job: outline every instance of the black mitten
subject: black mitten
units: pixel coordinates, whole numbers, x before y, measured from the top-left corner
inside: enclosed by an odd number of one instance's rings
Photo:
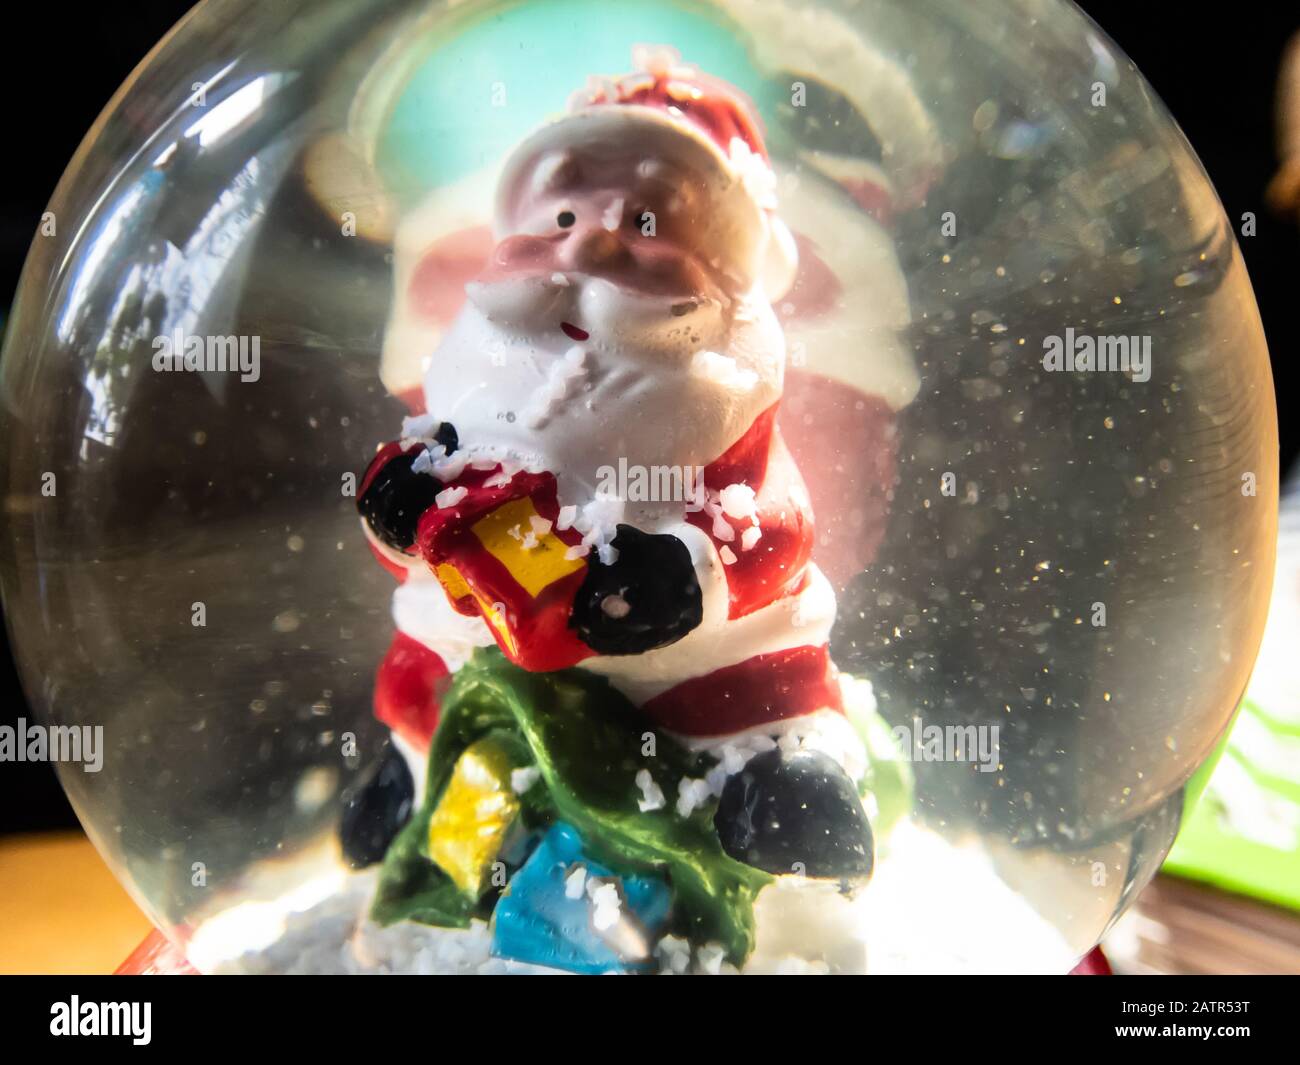
[[[619,525],[613,544],[618,558],[610,566],[600,562],[595,553],[589,556],[589,571],[575,599],[568,625],[597,653],[613,655],[638,654],[676,642],[699,625],[702,618],[702,596],[689,551],[683,541],[669,534],[648,534],[628,525]]]
[[[381,464],[379,470],[368,470],[363,480],[365,487],[357,502],[358,510],[381,542],[401,552],[408,552],[414,544],[419,518],[434,502],[443,485],[429,473],[411,471],[412,464],[423,452],[423,448],[413,448],[408,452],[387,453],[386,447],[374,461]],[[434,439],[444,446],[449,454],[455,451],[458,444],[455,430],[450,424],[443,422]]]

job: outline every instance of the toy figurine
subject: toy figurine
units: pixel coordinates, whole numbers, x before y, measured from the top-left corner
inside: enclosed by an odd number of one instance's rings
[[[424,414],[405,419],[401,439],[380,449],[360,484],[359,506],[374,554],[403,582],[393,608],[400,631],[380,672],[375,704],[419,784],[403,786],[405,766],[390,761],[345,822],[345,850],[358,866],[384,858],[374,916],[458,927],[489,918],[500,956],[578,972],[671,967],[778,964],[791,943],[848,954],[840,968],[862,967],[846,925],[862,918],[852,902],[872,872],[875,842],[862,796],[869,766],[861,735],[871,699],[846,716],[845,690],[827,649],[836,596],[814,560],[814,520],[805,485],[777,427],[787,350],[771,297],[787,291],[797,267],[796,244],[777,214],[776,186],[757,117],[734,90],[659,51],[643,51],[634,75],[593,81],[563,116],[530,135],[505,162],[496,190],[494,243],[487,267],[466,286],[467,299],[427,364]]]

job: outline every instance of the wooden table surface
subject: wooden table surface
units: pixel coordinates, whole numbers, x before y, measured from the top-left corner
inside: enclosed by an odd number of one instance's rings
[[[0,837],[0,970],[0,974],[103,974],[112,973],[152,928],[150,922],[129,897],[84,835],[76,832]]]
[[[1117,973],[1191,975],[1300,974],[1300,916],[1292,911],[1179,878],[1160,875],[1149,885],[1103,944]]]

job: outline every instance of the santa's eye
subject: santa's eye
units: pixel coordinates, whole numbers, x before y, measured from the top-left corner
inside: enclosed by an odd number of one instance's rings
[[[655,213],[647,206],[643,204],[637,206],[626,208],[622,224],[630,233],[645,236],[656,236]]]
[[[556,220],[560,228],[570,228],[576,223],[576,215],[572,211],[566,210],[559,213]]]

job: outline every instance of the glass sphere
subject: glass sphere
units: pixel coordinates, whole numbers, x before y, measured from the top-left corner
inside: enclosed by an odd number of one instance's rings
[[[1269,592],[1276,524],[1276,425],[1265,340],[1232,228],[1193,152],[1137,70],[1074,6],[1055,0],[819,0],[283,1],[206,0],[148,56],[91,129],[56,191],[28,257],[3,353],[6,610],[25,686],[42,725],[102,729],[102,765],[64,760],[58,771],[90,837],[152,920],[204,971],[801,970],[1066,972],[1093,946],[1159,866],[1229,724],[1255,657]],[[704,474],[668,517],[635,478],[660,467]],[[511,550],[521,559],[505,614],[486,575]],[[536,605],[563,585],[567,615]],[[397,465],[363,471],[383,442]]]

